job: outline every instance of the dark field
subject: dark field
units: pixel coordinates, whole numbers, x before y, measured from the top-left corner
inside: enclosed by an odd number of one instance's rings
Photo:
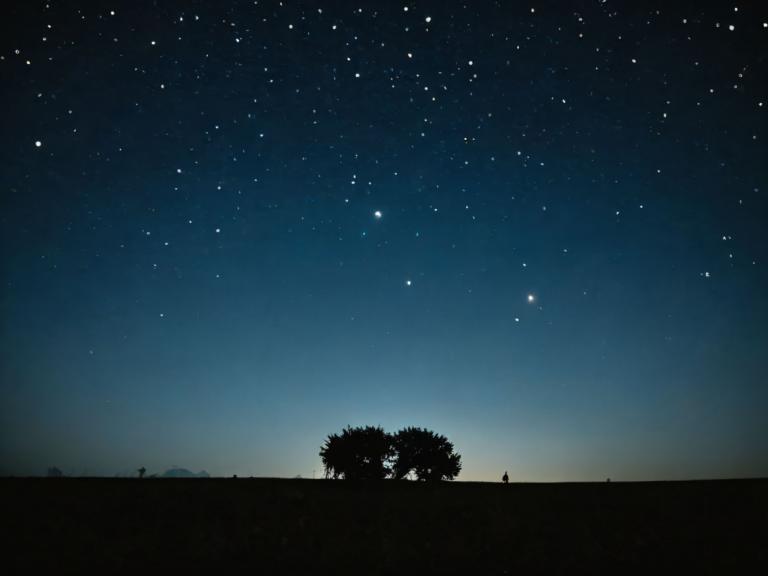
[[[442,483],[434,485],[389,481],[368,483],[266,479],[63,479],[1,479],[5,562],[22,574],[39,568],[55,574],[94,572],[147,572],[156,568],[172,574],[188,572],[280,574],[420,574],[652,573],[664,572],[722,574],[765,573],[768,544],[768,480],[589,484],[524,484]]]

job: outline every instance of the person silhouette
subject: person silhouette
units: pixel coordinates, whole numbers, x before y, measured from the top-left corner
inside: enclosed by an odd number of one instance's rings
[[[507,484],[509,480],[509,477],[507,472],[506,470],[503,476],[502,475],[502,480],[504,484]]]
[[[146,471],[147,470],[143,467],[142,467],[137,470],[139,474],[139,478],[143,478]]]

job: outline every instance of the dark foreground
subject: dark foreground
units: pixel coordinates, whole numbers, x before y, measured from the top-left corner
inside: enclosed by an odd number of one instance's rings
[[[32,573],[40,569],[52,574],[142,572],[159,569],[173,574],[232,571],[255,574],[429,574],[650,573],[667,572],[713,574],[763,573],[768,555],[768,480],[587,484],[520,484],[446,483],[427,485],[408,482],[350,483],[339,481],[256,479],[2,479],[2,507],[3,573],[10,565],[15,573]]]

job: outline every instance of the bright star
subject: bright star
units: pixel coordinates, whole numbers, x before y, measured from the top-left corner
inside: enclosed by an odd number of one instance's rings
[[[380,210],[376,210],[373,214],[376,219],[381,219],[382,217],[382,213]]]
[[[527,296],[527,300],[529,303],[533,303],[535,300],[535,296],[532,294],[528,294]]]

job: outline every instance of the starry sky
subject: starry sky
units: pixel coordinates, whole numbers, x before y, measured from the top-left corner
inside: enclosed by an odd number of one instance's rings
[[[144,465],[151,474],[176,465],[217,475],[321,476],[319,449],[325,436],[347,425],[422,426],[446,435],[463,458],[462,480],[497,480],[506,469],[512,481],[639,480],[768,475],[768,124],[768,8],[759,2],[477,1],[391,2],[203,1],[69,2],[50,0],[6,5],[0,47],[2,126],[0,185],[0,474],[41,474],[52,465],[68,474],[125,475]]]

